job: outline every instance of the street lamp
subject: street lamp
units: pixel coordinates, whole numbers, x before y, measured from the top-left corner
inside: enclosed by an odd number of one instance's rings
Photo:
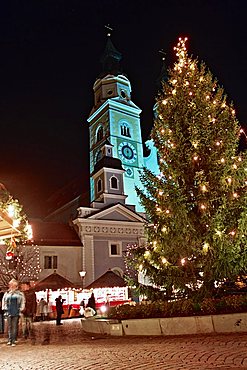
[[[82,282],[82,290],[83,288],[83,283],[86,273],[86,271],[79,271],[79,274],[81,278]]]

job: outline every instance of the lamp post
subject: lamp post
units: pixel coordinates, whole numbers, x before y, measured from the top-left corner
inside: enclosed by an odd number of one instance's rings
[[[83,284],[86,273],[86,271],[79,271],[79,274],[81,278],[82,282],[82,291],[83,289]]]

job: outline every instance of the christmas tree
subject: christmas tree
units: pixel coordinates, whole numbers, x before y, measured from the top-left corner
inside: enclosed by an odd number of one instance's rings
[[[9,221],[11,228],[11,232],[8,232],[0,238],[0,288],[7,288],[9,281],[13,278],[17,279],[19,282],[26,281],[36,280],[40,271],[39,260],[39,249],[31,243],[32,236],[31,227],[28,222],[27,217],[23,210],[22,206],[18,200],[14,199],[2,184],[0,184],[0,220],[2,216]]]
[[[247,155],[238,151],[239,138],[243,131],[238,122],[232,102],[228,101],[223,89],[204,64],[188,55],[186,48],[186,39],[180,39],[175,48],[177,59],[172,69],[168,70],[168,81],[163,83],[163,87],[156,100],[156,116],[151,135],[158,152],[160,173],[158,177],[146,168],[141,175],[143,189],[137,189],[140,200],[145,209],[149,223],[146,229],[147,244],[139,246],[131,246],[128,251],[127,263],[148,277],[149,284],[168,295],[175,292],[188,296],[193,294],[205,296],[227,279],[235,280],[237,276],[247,274]]]

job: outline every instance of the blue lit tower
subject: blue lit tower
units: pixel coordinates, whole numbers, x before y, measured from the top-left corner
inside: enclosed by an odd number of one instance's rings
[[[135,191],[135,185],[142,187],[139,177],[138,171],[142,169],[145,164],[145,160],[143,156],[143,147],[140,123],[140,117],[141,109],[132,102],[131,97],[131,85],[129,79],[122,73],[120,62],[122,58],[121,54],[117,51],[108,35],[106,47],[101,59],[103,70],[93,86],[94,94],[94,105],[88,119],[89,127],[90,149],[90,198],[92,203],[96,198],[95,194],[94,181],[92,175],[96,164],[102,157],[102,147],[107,140],[112,146],[112,156],[121,160],[124,171],[124,193],[128,196],[125,202],[136,206],[136,211],[143,211]]]

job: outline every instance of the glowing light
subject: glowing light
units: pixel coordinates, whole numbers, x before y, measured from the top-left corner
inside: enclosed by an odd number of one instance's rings
[[[149,251],[145,251],[144,256],[146,258],[148,258],[150,256],[150,252]]]
[[[237,233],[233,230],[233,232],[232,230],[229,234],[233,236]]]
[[[171,213],[170,212],[167,208],[166,213],[167,214]]]
[[[167,259],[166,258],[162,258],[162,263],[165,264],[167,263]]]
[[[8,206],[8,210],[7,210],[9,217],[13,218],[15,214],[15,208],[13,204],[11,204]]]
[[[206,208],[207,207],[203,204],[201,204],[200,207],[202,210],[205,210]]]
[[[164,105],[168,104],[167,103],[167,100],[163,100],[162,103]]]
[[[198,156],[194,156],[193,159],[195,161],[199,160],[198,159]]]
[[[167,227],[164,226],[162,229],[162,232],[166,233],[167,231]]]
[[[203,250],[204,252],[208,252],[209,247],[209,243],[205,242],[203,246]]]
[[[225,163],[225,159],[223,158],[221,158],[220,161],[221,163]]]
[[[172,92],[173,95],[176,95],[176,89],[173,89]]]
[[[181,260],[181,264],[184,265],[186,261],[185,258],[182,258]]]
[[[202,185],[201,188],[202,191],[205,192],[207,191],[207,189],[205,185]]]
[[[238,196],[239,195],[235,192],[234,194],[233,192],[233,197],[236,199]]]

